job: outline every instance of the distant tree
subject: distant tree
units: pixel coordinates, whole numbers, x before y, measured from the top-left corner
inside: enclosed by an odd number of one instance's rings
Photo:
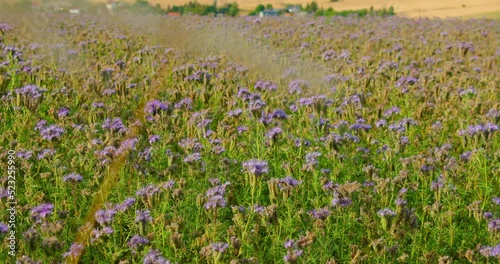
[[[271,4],[267,4],[266,6],[266,10],[273,10],[274,9],[272,5]]]
[[[256,7],[255,12],[258,13],[265,10],[266,9],[264,5],[260,4]]]
[[[237,3],[233,3],[229,8],[228,13],[228,15],[234,17],[238,15],[239,14],[239,10],[238,5]]]
[[[312,1],[311,3],[306,5],[306,7],[305,11],[308,12],[313,13],[319,10],[319,9],[318,5],[316,1]]]
[[[395,15],[394,7],[392,6],[390,6],[389,8],[389,12],[388,10],[389,14],[387,14],[391,16]]]

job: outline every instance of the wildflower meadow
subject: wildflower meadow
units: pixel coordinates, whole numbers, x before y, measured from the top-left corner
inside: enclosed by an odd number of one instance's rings
[[[0,18],[0,239],[0,263],[419,263],[499,263],[500,254],[500,21],[489,19],[444,19],[388,17],[170,17],[155,15],[117,14],[106,16],[91,14],[52,14],[46,22],[34,22],[3,12]]]

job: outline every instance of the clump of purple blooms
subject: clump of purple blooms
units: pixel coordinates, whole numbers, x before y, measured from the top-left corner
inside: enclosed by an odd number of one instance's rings
[[[273,91],[277,90],[277,85],[273,83],[270,81],[264,81],[260,80],[262,81],[257,81],[254,86],[254,87],[256,90],[267,91]]]
[[[385,208],[380,210],[377,212],[382,218],[383,216],[383,218],[396,216],[396,214],[392,209],[388,208]]]
[[[145,246],[145,245],[149,244],[150,241],[146,238],[143,237],[139,235],[134,235],[127,243],[127,245],[131,248],[133,253],[135,254],[137,249],[141,246]]]
[[[155,115],[159,114],[164,111],[166,111],[169,109],[167,104],[164,103],[159,101],[160,100],[154,100],[147,103],[144,109],[144,112],[150,115]]]
[[[486,136],[495,132],[499,130],[499,126],[495,124],[491,123],[486,123],[488,124],[470,125],[469,125],[467,129],[463,129],[458,131],[458,135],[463,136],[467,136],[472,137],[476,135],[482,134]]]
[[[250,173],[256,176],[260,176],[264,174],[267,174],[269,170],[267,162],[262,160],[253,159],[248,161],[247,161],[242,164],[243,168]]]
[[[84,179],[83,178],[80,174],[75,173],[71,173],[63,177],[63,181],[73,183],[80,182]]]
[[[82,244],[77,243],[73,243],[70,248],[69,251],[65,252],[63,255],[64,258],[75,258],[79,256],[80,256],[83,251],[84,247]]]
[[[62,136],[65,132],[65,129],[56,125],[47,125],[46,121],[42,120],[37,123],[35,130],[39,130],[42,137],[43,138],[50,141],[50,140],[57,139]]]
[[[42,204],[31,209],[30,215],[32,219],[34,219],[36,223],[39,223],[48,216],[52,214],[53,212],[54,207],[53,204],[49,203],[44,203],[46,204]]]
[[[230,185],[230,184],[231,183],[227,182],[223,184],[218,184],[215,186],[211,188],[206,191],[205,196],[206,201],[204,205],[205,210],[216,209],[217,207],[224,208],[225,208],[227,203],[225,198],[224,197],[226,191],[226,187]]]
[[[299,257],[303,254],[303,250],[298,248],[295,241],[293,240],[288,240],[284,242],[284,246],[287,251],[283,259],[284,259],[285,263],[289,263],[294,264],[292,263],[297,263]]]
[[[117,117],[113,119],[112,120],[108,118],[103,122],[102,127],[104,130],[119,133],[125,133],[127,130],[121,118]]]
[[[150,249],[148,253],[146,255],[144,259],[143,264],[171,264],[171,262],[169,260],[165,259],[161,253],[158,249]]]

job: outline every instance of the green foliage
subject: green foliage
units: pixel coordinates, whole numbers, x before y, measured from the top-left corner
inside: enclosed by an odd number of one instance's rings
[[[190,1],[189,3],[181,6],[172,6],[167,8],[167,12],[176,12],[180,13],[184,15],[197,15],[204,16],[212,14],[226,14],[230,16],[237,16],[239,13],[239,8],[237,3],[226,4],[222,7],[218,8],[216,0],[212,5],[205,5],[195,2]]]
[[[238,15],[239,14],[239,10],[238,5],[237,3],[232,3],[234,4],[231,4],[228,10],[228,13],[227,14],[232,17],[234,17]]]
[[[340,16],[344,17],[353,16],[364,17],[368,15],[373,16],[391,16],[395,15],[394,9],[392,6],[388,9],[384,8],[379,10],[374,10],[373,6],[369,9],[349,10],[337,11],[332,8],[331,7],[325,10],[326,9],[320,9],[315,12],[315,16]]]
[[[312,2],[307,4],[304,10],[305,11],[309,13],[314,13],[319,10],[319,7],[316,1],[312,1]]]
[[[260,4],[256,7],[255,12],[258,13],[265,10],[266,9],[264,5]]]

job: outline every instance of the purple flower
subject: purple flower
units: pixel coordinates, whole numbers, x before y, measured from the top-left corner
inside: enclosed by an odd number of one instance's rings
[[[336,56],[336,52],[334,50],[330,49],[324,52],[322,56],[325,61],[331,60],[335,58]]]
[[[191,98],[188,97],[181,99],[179,102],[174,104],[174,107],[177,109],[181,109],[179,108],[185,107],[186,109],[190,109],[192,108],[192,104],[193,102]]]
[[[241,126],[237,127],[238,134],[239,132],[240,134],[246,131],[248,131],[248,127],[244,126]]]
[[[111,223],[113,219],[117,212],[115,209],[104,209],[106,210],[101,209],[96,212],[94,216],[95,216],[95,221],[101,225],[101,226],[105,226],[107,224]]]
[[[70,113],[70,109],[66,107],[62,107],[64,108],[60,108],[58,111],[58,117],[60,118],[68,116]]]
[[[239,98],[246,99],[248,98],[250,94],[249,90],[245,87],[242,87],[238,89],[238,95],[237,95]]]
[[[302,256],[303,250],[297,249],[293,249],[295,250],[289,250],[285,256],[284,257],[284,261],[287,263],[296,263],[299,256],[300,258],[301,254]]]
[[[296,245],[294,240],[292,239],[285,241],[284,244],[285,249],[290,249],[295,247]]]
[[[63,177],[63,181],[66,182],[74,182],[72,183],[81,182],[83,179],[84,178],[80,175],[76,173],[73,173],[69,174]]]
[[[471,151],[467,151],[461,154],[460,155],[460,160],[465,161],[463,162],[468,162],[472,156],[473,154],[473,152]]]
[[[13,27],[8,24],[4,22],[1,22],[0,25],[0,32],[4,33],[5,34],[10,31],[13,30]]]
[[[139,235],[134,235],[129,241],[127,244],[130,248],[134,250],[141,246],[149,244],[150,241],[147,239]]]
[[[38,122],[37,123],[35,127],[35,131],[40,131],[44,130],[47,126],[48,124],[46,120],[41,120]]]
[[[136,215],[135,222],[138,223],[144,223],[153,221],[153,219],[151,215],[149,210],[140,211],[142,210],[136,210]]]
[[[250,111],[256,111],[260,109],[261,109],[266,106],[266,104],[263,100],[257,99],[258,100],[253,100],[249,102],[248,107]]]
[[[474,89],[475,88],[471,86],[466,89],[459,89],[459,94],[462,96],[468,96],[477,95],[477,91]]]
[[[166,111],[168,110],[168,106],[164,103],[163,103],[158,100],[154,100],[149,102],[148,102],[145,107],[144,112],[150,114],[150,115],[154,115],[158,114],[162,111]]]
[[[69,251],[65,252],[63,255],[64,258],[68,257],[72,258],[76,258],[76,257],[80,256],[83,251],[84,247],[82,244],[77,243],[73,243],[70,248]]]
[[[150,249],[148,253],[146,255],[144,259],[143,264],[171,264],[171,262],[165,259],[162,255],[159,250],[155,249]]]
[[[342,207],[346,207],[352,204],[352,200],[350,198],[346,197],[342,197],[335,193],[335,195],[336,197],[332,199],[332,205],[335,207],[339,206]]]
[[[400,78],[399,79],[396,83],[396,86],[399,87],[404,87],[408,85],[413,85],[418,82],[418,79],[415,78],[410,76],[406,77],[407,76],[404,76]]]
[[[212,148],[212,152],[216,153],[214,154],[220,155],[221,153],[225,152],[225,148],[222,146],[215,146]]]
[[[224,208],[225,206],[226,208],[226,202],[225,198],[221,195],[214,195],[209,197],[207,202],[204,204],[204,208],[207,210],[214,209],[218,207]]]
[[[216,252],[223,253],[229,246],[229,244],[227,243],[222,242],[218,242],[216,243],[210,243],[212,250]]]
[[[242,164],[243,168],[245,168],[247,171],[256,176],[258,176],[269,173],[268,172],[268,163],[265,161],[253,159],[248,161],[247,161]]]
[[[56,151],[52,149],[46,149],[42,150],[37,156],[38,160],[44,159],[47,155],[54,155]]]
[[[500,219],[493,219],[495,220],[491,220],[488,224],[488,229],[493,232],[499,231],[500,229]]]
[[[302,183],[302,181],[297,180],[290,176],[288,176],[284,178],[279,180],[278,183],[280,190],[290,190],[294,188]]]
[[[389,208],[385,208],[380,210],[377,212],[381,217],[389,217],[396,216],[396,213],[392,210]]]
[[[17,151],[16,155],[18,158],[22,158],[27,160],[31,158],[33,154],[32,151],[27,150],[25,151]]]
[[[386,125],[387,123],[388,122],[384,120],[386,119],[380,119],[379,121],[375,122],[375,126],[380,127],[382,127]]]
[[[500,205],[500,197],[493,197],[492,200],[493,203],[497,205]]]
[[[383,115],[385,116],[383,117],[389,117],[393,115],[394,114],[398,114],[400,113],[400,109],[398,107],[394,106],[395,107],[392,107],[385,111]]]
[[[283,119],[287,119],[287,115],[284,111],[280,109],[276,109],[272,114],[273,119],[274,118]]]
[[[136,192],[136,196],[138,196],[145,200],[146,200],[149,198],[154,197],[152,196],[160,191],[156,186],[155,186],[151,184],[148,185],[142,188]]]
[[[40,222],[41,219],[44,218],[53,213],[54,206],[52,204],[48,203],[44,204],[42,204],[36,207],[32,208],[31,213],[30,211],[30,216],[38,222]]]
[[[488,123],[484,125],[481,124],[477,125],[469,125],[467,129],[459,130],[458,133],[461,136],[469,136],[471,137],[479,134],[483,134],[486,136],[493,133],[494,132],[499,130],[499,126],[495,124],[489,123]]]
[[[120,145],[120,147],[114,152],[114,156],[118,156],[127,151],[131,149],[135,149],[135,146],[138,141],[138,139],[136,138],[131,138],[124,140]]]
[[[398,198],[395,202],[397,206],[403,206],[407,204],[407,201],[406,200],[402,198]]]
[[[7,233],[9,230],[9,228],[7,224],[0,222],[0,233]]]
[[[496,257],[500,256],[500,244],[495,245],[497,246],[484,246],[480,248],[479,252],[485,257]]]
[[[43,138],[47,140],[51,140],[55,138],[59,138],[65,131],[64,129],[56,125],[51,125],[41,130],[41,132],[40,133]]]
[[[40,89],[38,86],[34,85],[27,85],[14,91],[16,94],[23,95],[30,97],[32,99],[36,99],[41,97],[45,91],[45,90]]]
[[[273,128],[266,133],[266,137],[268,137],[270,139],[274,139],[280,134],[283,132],[281,128],[279,127],[275,127]]]
[[[318,159],[322,154],[319,152],[310,152],[306,154],[306,161],[307,165],[312,166],[317,165],[319,163]]]
[[[106,96],[115,94],[116,92],[116,90],[114,89],[105,89],[102,93],[102,95]]]
[[[314,98],[310,97],[311,98],[299,98],[299,104],[302,106],[308,106],[313,104],[314,102]]]
[[[91,242],[92,243],[98,240],[102,237],[104,236],[108,236],[113,233],[113,229],[111,227],[107,226],[106,226],[101,229],[99,228],[95,228],[97,229],[92,230],[92,236],[90,240]]]
[[[433,181],[431,184],[431,190],[435,191],[439,191],[438,190],[443,188],[444,186],[444,180],[442,176],[439,176],[437,179],[437,181]]]
[[[226,205],[226,201],[224,197],[226,187],[231,183],[227,182],[223,184],[215,186],[211,188],[206,191],[205,196],[206,197],[208,201],[204,204],[205,210],[214,209],[218,207],[224,208]],[[212,182],[216,184],[220,184],[214,179],[212,179],[211,182]]]
[[[277,90],[277,85],[269,81],[257,81],[254,87],[256,90],[273,91]]]
[[[318,209],[314,209],[309,212],[309,213],[313,219],[318,219],[323,220],[327,219],[331,212],[328,208],[322,208]]]
[[[101,102],[93,102],[92,105],[92,107],[97,108],[105,108],[105,104]]]
[[[231,117],[236,117],[240,115],[242,115],[240,114],[244,111],[240,108],[237,108],[237,109],[229,111],[228,116]]]
[[[294,80],[289,83],[289,93],[292,94],[299,94],[301,93],[303,89],[305,89],[309,87],[309,83],[306,81],[299,79],[295,80]]]
[[[330,193],[335,191],[338,187],[338,185],[333,183],[332,181],[329,181],[325,183],[322,187],[322,189],[326,192],[330,192]]]
[[[368,124],[364,124],[364,123],[358,121],[358,122],[351,125],[349,127],[350,130],[356,130],[354,131],[364,130],[366,131],[371,129],[372,127],[372,126]]]
[[[112,120],[108,118],[103,122],[102,127],[104,130],[121,133],[125,133],[127,130],[121,119],[122,118],[117,117]]]
[[[257,213],[255,214],[263,215],[265,212],[265,207],[261,206],[262,205],[255,204],[253,208],[253,212]]]
[[[158,135],[153,135],[149,137],[149,143],[151,144],[156,142],[160,140],[160,136]]]
[[[183,161],[187,163],[193,163],[200,160],[201,158],[201,154],[199,153],[194,153],[187,155],[184,159]]]
[[[133,205],[135,204],[136,200],[136,199],[132,197],[128,197],[130,198],[125,199],[122,203],[115,206],[115,210],[119,212],[123,212],[125,211]]]

